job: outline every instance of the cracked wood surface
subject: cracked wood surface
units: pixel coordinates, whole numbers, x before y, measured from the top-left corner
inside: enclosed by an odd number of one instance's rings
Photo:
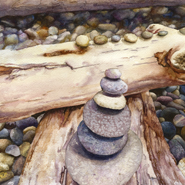
[[[21,175],[19,185],[39,185],[43,184],[60,185],[78,185],[71,178],[65,167],[65,151],[67,144],[74,133],[77,129],[77,127],[83,118],[82,115],[83,107],[81,106],[75,107],[51,110],[47,112],[41,121],[36,131],[36,135],[29,151],[23,171]],[[128,97],[128,105],[131,111],[131,128],[138,136],[141,140],[143,147],[143,159],[138,169],[131,179],[125,185],[178,185],[185,185],[185,178],[177,166],[174,158],[170,152],[169,147],[164,138],[161,125],[156,115],[152,99],[148,91]]]
[[[42,0],[28,0],[30,1],[22,0],[0,0],[0,17],[8,15],[11,16],[22,15],[26,15],[38,13],[51,12],[58,12],[79,11],[83,11],[88,10],[86,11],[99,10],[111,9],[130,8],[134,8],[159,5],[164,6],[174,6],[181,5],[185,4],[183,0],[176,0],[178,1],[170,0],[131,0],[133,1],[127,0],[116,0],[113,2],[109,0],[100,0],[102,1],[94,0]]]
[[[176,72],[169,66],[165,67],[158,64],[157,58],[153,56],[158,52],[168,51],[172,48],[178,48],[179,51],[183,50],[185,43],[185,35],[183,35],[177,30],[165,27],[161,25],[153,25],[148,28],[152,33],[161,30],[168,30],[168,35],[164,37],[160,37],[155,33],[152,39],[146,40],[139,38],[137,43],[128,43],[123,40],[117,43],[108,42],[107,44],[99,46],[95,45],[91,42],[87,50],[81,54],[70,53],[57,56],[49,57],[44,56],[45,53],[51,53],[60,50],[60,51],[67,50],[76,52],[80,50],[73,42],[51,45],[41,45],[17,51],[0,50],[0,90],[1,94],[0,99],[0,122],[17,120],[27,117],[36,113],[56,108],[74,106],[83,104],[93,97],[94,94],[101,89],[99,84],[102,77],[104,77],[104,71],[109,68],[118,68],[122,73],[121,77],[128,85],[128,91],[126,95],[139,93],[151,89],[158,88],[164,86],[177,85],[185,83],[185,74]]]

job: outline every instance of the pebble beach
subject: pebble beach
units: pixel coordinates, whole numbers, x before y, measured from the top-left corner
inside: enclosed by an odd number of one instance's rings
[[[32,15],[21,17],[4,17],[0,18],[0,50],[18,50],[38,45],[47,45],[74,41],[79,47],[87,47],[90,41],[98,45],[102,45],[108,42],[119,42],[124,41],[132,43],[136,43],[139,36],[145,39],[150,39],[153,35],[151,32],[145,31],[150,24],[155,23],[179,30],[179,32],[185,35],[185,6],[180,6],[176,7],[152,7],[103,11],[55,13],[47,13]],[[36,130],[44,113],[39,113],[31,117],[13,122],[0,123],[0,185],[18,185],[19,179],[31,144],[34,138]],[[150,94],[153,100],[157,116],[162,127],[164,136],[176,161],[179,168],[185,176],[185,84],[178,86],[171,86],[150,90]],[[106,79],[103,79],[100,84],[102,89],[106,92],[114,94],[114,88],[108,89]],[[168,31],[161,31],[157,34],[163,38],[168,35]],[[120,93],[123,93],[124,85],[119,82],[120,87]]]

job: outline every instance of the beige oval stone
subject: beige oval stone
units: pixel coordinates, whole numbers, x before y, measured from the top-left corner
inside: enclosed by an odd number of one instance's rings
[[[22,142],[24,143],[19,146],[21,155],[25,157],[27,157],[28,152],[30,148],[30,143],[28,142]]]
[[[183,158],[179,161],[178,166],[179,168],[184,176],[185,176],[185,158]]]
[[[120,185],[124,184],[129,181],[129,180],[133,175],[138,168],[141,162],[143,154],[142,148],[142,144],[140,140],[134,132],[130,130],[128,133],[128,138],[127,142],[125,146],[118,154],[108,157],[100,159],[86,153],[79,140],[76,133],[74,134],[67,147],[66,152],[66,157],[65,162],[69,173],[75,182],[81,185]]]
[[[31,130],[36,131],[36,127],[32,126],[28,127],[23,130],[23,134],[24,134],[29,131]]]
[[[11,144],[12,142],[10,140],[6,139],[0,139],[0,152],[4,152],[7,146]]]
[[[76,44],[81,47],[87,47],[89,44],[89,40],[88,36],[84,35],[81,35],[77,37],[76,40]]]
[[[14,161],[14,157],[4,153],[0,153],[0,163],[2,163],[7,164],[10,168],[12,166]]]
[[[5,121],[4,123],[0,123],[0,131],[4,128],[5,124]]]
[[[13,176],[14,178],[14,175],[12,171],[6,171],[4,172],[0,172],[0,183],[8,180],[12,178]]]
[[[93,98],[96,103],[97,104],[102,107],[116,110],[120,110],[124,108],[126,104],[126,100],[124,96],[123,95],[115,97],[113,97],[105,95],[103,91],[101,91],[97,93]]]
[[[9,170],[9,166],[6,164],[2,162],[0,162],[0,172]]]
[[[138,38],[135,34],[131,33],[128,33],[124,35],[124,40],[131,43],[135,43],[136,42]]]

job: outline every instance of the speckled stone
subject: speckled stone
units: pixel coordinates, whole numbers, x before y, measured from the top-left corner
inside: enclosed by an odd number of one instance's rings
[[[17,158],[14,163],[12,167],[12,172],[13,170],[14,175],[21,175],[22,169],[23,169],[26,158],[22,156],[21,156]]]
[[[127,134],[123,136],[119,137],[109,138],[100,136],[94,133],[85,125],[84,121],[82,121],[78,127],[77,133],[79,140],[86,150],[90,152],[91,153],[98,155],[102,155],[105,156],[114,154],[120,151],[125,145],[127,141]]]
[[[10,169],[8,165],[4,163],[0,162],[0,172],[9,170]]]
[[[158,34],[160,36],[166,36],[168,33],[168,31],[159,31]]]
[[[100,45],[102,45],[108,42],[108,38],[106,36],[102,35],[97,35],[99,36],[95,36],[94,39],[94,43]]]
[[[12,166],[14,161],[14,157],[4,153],[0,153],[0,163],[2,163],[7,164],[10,168]]]
[[[120,73],[119,69],[115,68],[110,68],[111,69],[107,69],[105,72],[105,76],[110,79],[119,79],[121,76],[121,71]]]
[[[126,104],[126,100],[124,96],[123,95],[117,96],[112,95],[111,97],[111,95],[107,95],[105,92],[101,91],[96,94],[95,95],[93,98],[96,103],[100,106],[102,107],[111,109],[116,110],[120,110],[124,108]]]
[[[114,42],[119,42],[121,38],[119,35],[114,35],[111,37],[111,41]]]
[[[81,185],[118,185],[125,184],[133,175],[138,168],[142,159],[143,154],[142,150],[142,146],[141,142],[135,133],[129,130],[128,135],[128,140],[124,148],[118,153],[112,156],[104,158],[96,156],[87,152],[82,146],[78,138],[76,132],[70,141],[67,147],[66,152],[66,158],[65,162],[69,173],[75,182]]]
[[[13,176],[14,178],[14,175],[12,171],[6,171],[4,172],[0,172],[0,183],[4,182],[12,178]]]
[[[16,145],[10,145],[6,147],[5,153],[6,153],[15,157],[18,157],[20,154],[20,150],[18,146]]]
[[[141,36],[145,39],[149,39],[152,38],[153,35],[154,34],[148,31],[143,31],[145,32],[142,32]]]
[[[165,138],[171,139],[175,136],[176,132],[176,129],[172,122],[166,121],[162,122],[161,124],[163,132]]]
[[[136,42],[138,38],[135,34],[131,33],[128,33],[124,35],[124,39],[126,42],[135,43]]]
[[[81,35],[77,37],[76,40],[76,44],[81,47],[87,47],[89,44],[89,40],[88,36],[84,35]]]
[[[108,137],[117,137],[122,136],[126,134],[130,128],[131,120],[131,116],[130,109],[129,111],[127,104],[123,110],[116,110],[106,109],[99,106],[95,103],[93,99],[91,99],[85,104],[83,112],[83,118],[85,123],[90,130],[95,133],[101,136]]]
[[[28,142],[24,142],[23,144],[19,146],[20,150],[22,156],[27,157],[28,152],[30,148],[30,143]]]
[[[185,116],[182,115],[182,114],[178,114],[174,117],[173,122],[176,127],[184,127],[185,125]]]
[[[100,84],[101,87],[103,91],[109,94],[118,95],[120,95],[126,92],[127,92],[128,88],[127,84],[123,81],[121,79],[115,80],[113,80],[105,77],[101,79]]]

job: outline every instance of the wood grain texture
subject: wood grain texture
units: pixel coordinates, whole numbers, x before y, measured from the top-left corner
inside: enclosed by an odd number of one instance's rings
[[[20,178],[19,185],[41,185],[45,184],[56,185],[61,185],[65,180],[65,184],[71,184],[72,180],[67,173],[65,166],[65,149],[69,141],[73,134],[76,130],[78,125],[82,119],[82,113],[83,107],[75,107],[71,108],[61,109],[52,110],[47,112],[37,128],[35,137],[28,154],[22,174]]]
[[[163,6],[174,6],[181,5],[185,4],[183,0],[176,0],[178,1],[170,0],[131,0],[133,1],[125,0],[116,0],[113,2],[109,0],[100,0],[102,1],[94,0],[87,0],[89,1],[81,0],[32,0],[28,1],[24,0],[8,0],[6,1],[0,0],[0,17],[8,15],[10,16],[34,14],[36,13],[51,12],[57,12],[78,11],[82,11],[89,10],[87,11],[96,10],[114,9],[127,8],[134,8],[150,6],[162,5]]]
[[[83,104],[93,97],[93,95],[101,89],[99,84],[102,77],[104,77],[104,71],[109,68],[118,68],[122,73],[121,79],[125,81],[128,85],[128,92],[124,95],[134,94],[148,90],[166,86],[185,84],[185,74],[176,72],[170,66],[164,67],[159,64],[154,54],[158,52],[168,51],[172,48],[178,48],[179,51],[183,50],[185,43],[185,35],[180,34],[178,30],[165,27],[161,25],[151,25],[149,31],[166,30],[170,33],[165,37],[160,37],[155,33],[152,39],[146,40],[139,38],[137,43],[128,43],[123,40],[118,43],[114,43],[110,42],[104,45],[99,46],[91,42],[86,52],[82,54],[67,54],[45,58],[44,53],[49,53],[60,50],[69,50],[78,51],[79,49],[73,42],[51,45],[41,45],[17,51],[12,51],[0,50],[0,69],[2,74],[0,76],[0,90],[1,94],[0,99],[0,122],[17,120],[27,117],[36,113],[56,108],[74,106]]]

